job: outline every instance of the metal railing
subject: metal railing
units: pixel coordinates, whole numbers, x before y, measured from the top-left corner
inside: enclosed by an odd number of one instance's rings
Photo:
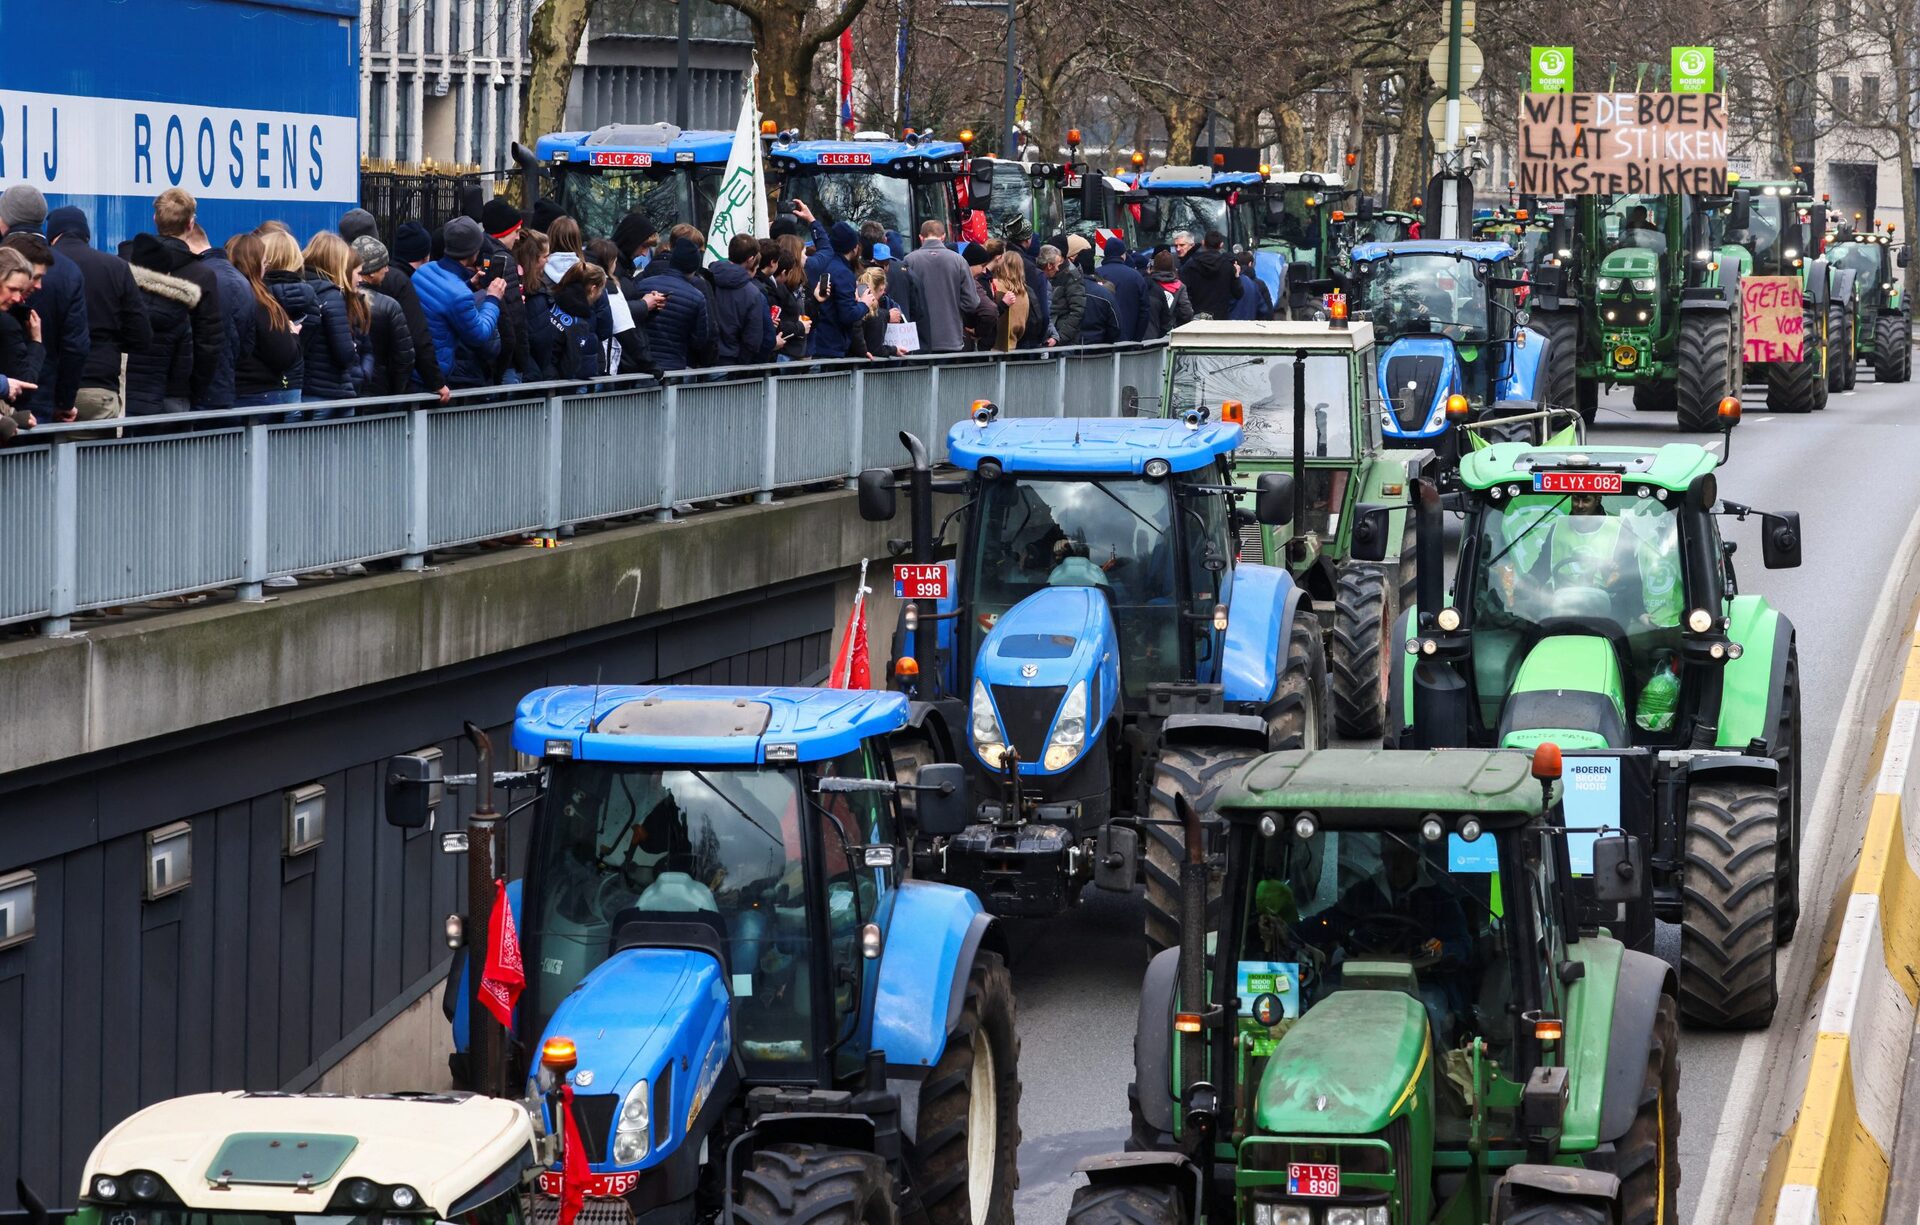
[[[125,436],[100,439],[101,423],[39,426],[30,444],[0,452],[0,500],[16,523],[49,525],[13,534],[0,565],[0,625],[38,620],[47,634],[65,633],[75,613],[228,588],[243,600],[259,600],[265,581],[390,558],[417,569],[432,550],[648,513],[665,520],[700,503],[850,479],[867,467],[903,465],[902,429],[921,435],[943,460],[945,433],[979,399],[992,399],[1010,416],[1118,416],[1134,398],[1155,403],[1163,378],[1164,344],[1148,344],[729,368],[581,384],[533,384],[460,393],[449,406],[415,396],[336,402],[356,415],[327,421],[287,422],[285,408],[141,417],[115,422]]]

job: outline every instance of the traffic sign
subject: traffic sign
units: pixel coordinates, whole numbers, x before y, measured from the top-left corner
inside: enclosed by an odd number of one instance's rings
[[[1467,89],[1474,87],[1480,80],[1486,67],[1482,51],[1472,39],[1463,37],[1461,41],[1460,58],[1460,88]],[[1436,44],[1430,53],[1427,61],[1431,78],[1435,85],[1444,89],[1448,83],[1449,41],[1443,41]]]
[[[1476,32],[1476,7],[1475,0],[1461,0],[1462,16],[1462,34],[1470,35]],[[1442,32],[1448,34],[1452,33],[1452,6],[1446,0],[1442,0]]]
[[[1531,50],[1531,90],[1537,93],[1573,91],[1574,48],[1559,46],[1533,46]]]
[[[946,599],[950,591],[950,569],[945,563],[917,564],[896,563],[894,567],[895,596],[902,599]]]
[[[1484,115],[1478,103],[1471,98],[1463,96],[1459,100],[1459,137],[1462,142],[1479,137],[1484,125]],[[1435,101],[1428,111],[1427,126],[1429,134],[1436,143],[1436,151],[1445,153],[1447,99],[1442,98]]]

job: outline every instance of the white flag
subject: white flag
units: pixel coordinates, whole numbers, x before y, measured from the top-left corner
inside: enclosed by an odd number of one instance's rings
[[[727,245],[735,234],[765,237],[768,227],[765,175],[759,133],[759,117],[756,104],[756,71],[747,78],[740,114],[725,172],[717,194],[714,216],[708,232],[707,260],[709,264],[726,258]]]

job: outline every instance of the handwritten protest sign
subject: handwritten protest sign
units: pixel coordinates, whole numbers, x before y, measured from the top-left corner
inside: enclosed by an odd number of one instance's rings
[[[1727,190],[1727,116],[1723,94],[1623,93],[1528,93],[1522,97],[1516,179],[1519,193],[1558,196],[1585,194],[1724,194]]]
[[[1801,283],[1798,278],[1789,276],[1743,276],[1740,283],[1742,306],[1745,362],[1798,363],[1804,360],[1804,308]]]

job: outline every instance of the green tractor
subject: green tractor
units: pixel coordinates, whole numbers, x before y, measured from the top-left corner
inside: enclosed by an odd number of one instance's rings
[[[1533,321],[1551,336],[1548,402],[1577,409],[1591,424],[1602,386],[1630,387],[1638,410],[1676,413],[1682,430],[1705,431],[1717,428],[1716,405],[1739,387],[1741,319],[1737,271],[1748,258],[1736,244],[1715,241],[1722,201],[1678,195],[1589,196],[1573,197],[1545,244],[1563,267],[1529,267],[1538,287],[1529,300]]]
[[[1396,631],[1406,650],[1391,679],[1389,747],[1532,747],[1550,740],[1574,758],[1574,797],[1587,824],[1619,824],[1626,813],[1651,813],[1652,916],[1681,925],[1680,1005],[1689,1021],[1727,1029],[1765,1026],[1776,1005],[1775,952],[1792,937],[1797,919],[1801,794],[1800,681],[1794,626],[1761,596],[1738,594],[1731,544],[1720,536],[1719,517],[1762,518],[1762,563],[1770,569],[1800,564],[1799,515],[1758,511],[1718,496],[1715,454],[1699,445],[1587,447],[1560,438],[1539,449],[1507,442],[1476,451],[1462,463],[1458,490],[1443,496],[1429,480],[1414,481],[1417,595]],[[1446,590],[1443,520],[1447,511],[1464,514],[1457,571]],[[1654,930],[1645,914],[1614,930],[1633,947],[1650,947]],[[1723,401],[1729,424],[1738,419],[1738,400]]]
[[[1236,455],[1235,481],[1252,489],[1263,472],[1291,473],[1295,506],[1291,530],[1244,522],[1239,530],[1242,558],[1288,569],[1306,593],[1324,633],[1336,735],[1375,741],[1385,732],[1387,670],[1393,657],[1391,625],[1413,594],[1412,525],[1405,508],[1407,480],[1426,471],[1432,451],[1384,450],[1375,387],[1376,350],[1370,324],[1299,320],[1286,322],[1195,321],[1170,333],[1164,413],[1175,418],[1197,409],[1217,414],[1229,403],[1244,414],[1244,439]],[[1353,559],[1353,535],[1363,506],[1387,505],[1385,561],[1363,563]]]
[[[1183,809],[1193,848],[1209,824],[1225,842],[1222,921],[1211,934],[1190,920],[1180,945],[1149,962],[1139,1003],[1129,1151],[1082,1162],[1068,1225],[1376,1225],[1674,1222],[1678,1219],[1680,1050],[1674,976],[1663,960],[1628,948],[1593,923],[1569,883],[1576,871],[1592,873],[1596,901],[1643,908],[1646,875],[1639,836],[1569,830],[1557,752],[1545,745],[1533,754],[1499,750],[1278,752],[1257,758],[1227,784],[1209,814]],[[1196,854],[1182,866],[1183,899],[1198,918],[1214,867]]]
[[[1852,276],[1833,268],[1824,256],[1827,234],[1827,208],[1813,201],[1808,184],[1798,180],[1741,182],[1735,194],[1746,198],[1745,228],[1730,220],[1727,238],[1750,251],[1752,276],[1793,276],[1802,280],[1805,338],[1801,362],[1746,362],[1745,383],[1766,386],[1766,407],[1775,412],[1802,413],[1825,409],[1831,392],[1847,390],[1852,384]]]
[[[1275,305],[1289,319],[1310,319],[1318,308],[1320,288],[1333,274],[1341,257],[1347,217],[1337,207],[1355,192],[1344,187],[1339,174],[1308,172],[1272,172],[1257,191],[1262,204],[1258,221],[1256,251],[1276,253],[1284,262],[1286,279]]]
[[[1912,352],[1912,311],[1903,294],[1903,272],[1909,261],[1908,247],[1895,251],[1891,232],[1861,234],[1843,226],[1826,252],[1830,266],[1852,273],[1853,288],[1851,330],[1855,362],[1864,361],[1871,364],[1877,383],[1907,382],[1911,376]]]

